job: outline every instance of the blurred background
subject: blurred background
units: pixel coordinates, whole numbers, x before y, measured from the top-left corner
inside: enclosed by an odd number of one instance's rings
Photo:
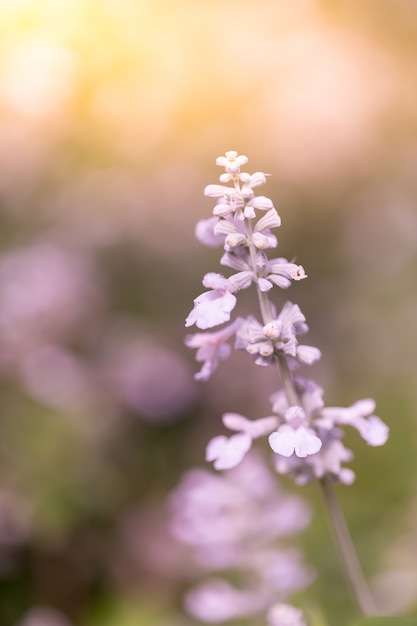
[[[325,387],[327,405],[348,405],[363,397],[375,397],[378,415],[391,426],[391,439],[383,449],[368,448],[354,434],[348,443],[355,453],[356,485],[338,491],[366,572],[387,609],[416,615],[417,493],[416,469],[417,347],[417,4],[411,0],[293,0],[245,2],[223,0],[0,0],[0,625],[9,626],[174,626],[198,624],[184,614],[181,597],[190,576],[167,531],[167,497],[189,467],[204,466],[204,444],[219,431],[223,411],[240,411],[252,419],[268,414],[268,394],[276,389],[273,377],[241,355],[224,364],[207,384],[196,384],[194,355],[184,347],[184,322],[206,271],[218,271],[219,249],[204,249],[194,238],[195,221],[210,215],[213,204],[201,194],[206,184],[217,182],[216,157],[231,149],[249,156],[248,170],[271,173],[263,193],[272,198],[282,218],[279,254],[303,264],[309,279],[276,296],[299,303],[310,325],[309,342],[322,349],[322,361],[307,373]],[[316,511],[303,539],[306,558],[319,573],[311,587],[298,597],[299,606],[309,607],[318,624],[341,624],[355,616],[314,485],[300,490]]]

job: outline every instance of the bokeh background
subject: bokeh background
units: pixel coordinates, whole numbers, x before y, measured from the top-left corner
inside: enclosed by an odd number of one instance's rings
[[[0,0],[0,622],[2,626],[185,626],[198,623],[185,615],[180,601],[187,582],[187,564],[180,562],[167,532],[166,498],[187,468],[203,464],[205,441],[218,432],[223,411],[240,411],[252,418],[268,414],[267,394],[275,390],[272,377],[240,353],[203,385],[193,382],[194,356],[184,348],[184,320],[201,288],[202,274],[218,268],[219,250],[204,249],[194,240],[194,222],[210,214],[212,205],[201,193],[206,184],[217,181],[216,156],[233,149],[249,156],[249,170],[271,173],[264,193],[272,198],[284,222],[279,234],[280,254],[303,264],[309,277],[282,296],[299,303],[310,325],[309,341],[322,349],[323,359],[310,374],[325,387],[327,403],[344,406],[369,395],[377,399],[378,415],[391,426],[391,439],[384,449],[367,448],[355,435],[348,442],[355,452],[356,484],[338,492],[366,571],[387,608],[416,615],[417,493],[416,467],[417,349],[417,4],[411,0],[256,0]],[[314,521],[302,537],[307,558],[319,573],[313,585],[297,599],[322,624],[342,624],[355,615],[329,535],[315,486],[301,490],[315,509]]]

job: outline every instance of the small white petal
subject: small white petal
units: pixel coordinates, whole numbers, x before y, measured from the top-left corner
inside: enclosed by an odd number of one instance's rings
[[[248,422],[247,431],[251,436],[253,440],[271,433],[277,426],[278,420],[276,416],[271,416]]]
[[[215,460],[220,454],[224,446],[227,441],[227,437],[225,436],[219,435],[210,440],[206,447],[206,461],[210,462]]]
[[[247,242],[245,235],[238,233],[231,233],[226,237],[225,242],[228,246],[233,247],[233,248],[243,244],[246,244]]]
[[[268,210],[274,208],[272,200],[264,196],[257,196],[250,201],[250,203],[254,208],[262,210]]]
[[[244,218],[251,219],[253,219],[257,216],[253,207],[249,205],[247,205],[244,210],[243,215],[244,213]]]
[[[232,290],[232,286],[229,282],[229,280],[220,274],[215,272],[208,272],[203,278],[202,283],[206,288],[220,290]]]
[[[317,361],[321,358],[321,353],[319,349],[315,347],[311,346],[303,345],[298,345],[296,354],[298,359],[302,362],[306,364],[310,365]]]
[[[253,236],[253,242],[256,247],[263,250],[268,248],[271,247],[270,244],[268,237],[261,233],[257,232],[255,232]]]
[[[248,187],[253,188],[259,186],[260,186],[266,183],[266,175],[262,172],[255,172],[255,173],[251,175],[250,180],[247,184]]]
[[[283,289],[288,289],[291,285],[291,280],[284,276],[283,276],[276,274],[268,274],[268,279],[274,284]]]
[[[231,187],[227,187],[220,185],[214,184],[210,184],[205,187],[204,191],[204,195],[208,197],[219,197],[228,196],[234,193],[235,189]]]
[[[322,446],[322,442],[319,437],[316,436],[312,430],[304,427],[305,426],[301,426],[294,432],[296,433],[295,440],[295,452],[298,457],[303,458],[309,455],[312,455],[316,453],[320,450]]]
[[[225,413],[222,418],[223,424],[231,430],[240,431],[244,431],[247,429],[247,425],[251,422],[248,419],[240,414],[232,413]]]
[[[272,282],[264,278],[259,278],[258,281],[258,285],[262,293],[263,292],[268,292],[273,286]]]
[[[281,455],[286,457],[290,457],[294,453],[295,447],[295,431],[290,426],[286,425],[282,425],[276,432],[272,433],[269,437],[269,443],[273,451]]]
[[[278,214],[275,209],[271,209],[261,218],[258,221],[255,227],[255,231],[257,232],[268,229],[279,227],[281,224],[281,220]]]
[[[230,469],[239,464],[252,445],[252,438],[245,433],[234,435],[221,444],[216,444],[215,449],[217,453],[217,458],[214,459],[214,466],[216,470]],[[213,442],[209,442],[209,446]],[[212,452],[211,447],[209,452]]]
[[[212,212],[214,217],[224,217],[229,214],[233,212],[233,208],[231,204],[225,203],[218,203],[214,208]]]
[[[243,271],[228,277],[233,286],[235,291],[248,288],[252,283],[254,279],[254,275],[252,271]]]
[[[364,420],[357,424],[359,433],[368,444],[372,446],[380,446],[385,444],[389,435],[389,428],[378,416],[372,416],[365,420]]]
[[[350,409],[363,416],[371,415],[375,411],[376,404],[374,400],[370,398],[366,398],[358,401],[349,407]]]
[[[242,231],[238,229],[236,225],[232,222],[226,219],[220,219],[216,224],[213,231],[215,235],[226,235],[234,233],[242,234]]]

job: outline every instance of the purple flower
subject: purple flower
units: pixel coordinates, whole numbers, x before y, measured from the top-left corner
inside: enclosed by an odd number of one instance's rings
[[[240,289],[249,287],[252,282],[256,282],[263,293],[271,290],[274,284],[284,289],[288,288],[293,280],[301,280],[307,277],[302,266],[289,262],[283,258],[268,260],[262,249],[262,238],[257,235],[267,236],[267,231],[254,233],[254,244],[259,248],[254,265],[247,249],[238,249],[239,255],[234,249],[232,252],[226,251],[221,260],[221,264],[236,269],[238,273],[230,276],[230,280]],[[231,233],[231,238],[225,240],[233,243],[232,248],[246,243],[246,234],[234,224],[219,224],[215,226],[215,232],[221,233],[225,237]]]
[[[188,612],[199,620],[210,623],[219,623],[240,617],[246,617],[251,615],[259,610],[256,594],[234,588],[230,583],[218,578],[212,578],[202,583],[188,592],[185,599],[185,605]]]
[[[291,284],[291,280],[301,280],[307,277],[303,267],[294,263],[288,261],[284,258],[275,258],[266,261],[264,270],[263,272],[264,276],[261,288],[262,291],[268,291],[275,285],[286,290]]]
[[[281,425],[277,430],[269,436],[269,443],[274,452],[283,456],[289,457],[295,453],[297,456],[302,458],[316,453],[320,450],[322,443],[320,439],[313,430],[306,425],[306,416],[304,410],[299,406],[293,406],[288,408],[285,414],[286,424]]]
[[[257,357],[255,361],[256,365],[266,366],[272,363],[275,350],[273,341],[263,332],[264,328],[261,323],[252,316],[248,316],[241,324],[236,334],[235,349],[245,349],[251,355]]]
[[[324,420],[323,424],[331,428],[333,424],[342,425],[349,425],[357,429],[362,438],[371,446],[380,446],[386,443],[389,435],[389,427],[378,417],[372,414],[375,408],[375,403],[373,399],[368,398],[358,401],[349,407],[344,408],[340,407],[326,407],[321,411],[321,415]]]
[[[221,435],[213,438],[208,444],[206,450],[206,461],[214,461],[214,466],[216,470],[229,469],[239,464],[252,445],[253,440],[262,436],[269,434],[277,425],[277,418],[273,416],[251,421],[241,415],[232,413],[227,413],[223,415],[223,422],[226,427],[239,433],[229,438]]]
[[[192,566],[202,573],[226,570],[239,579],[239,589],[216,577],[210,579],[191,590],[187,596],[186,605],[188,612],[202,620],[212,622],[223,621],[237,617],[246,617],[266,611],[278,597],[284,600],[290,594],[307,586],[313,578],[313,571],[305,567],[299,550],[279,547],[280,538],[290,536],[306,527],[310,519],[309,507],[299,497],[285,493],[262,456],[252,451],[239,466],[226,473],[214,474],[206,470],[192,470],[187,473],[171,497],[173,515],[171,526],[173,534],[186,548],[191,549]],[[185,559],[187,576],[191,567]]]
[[[309,329],[305,323],[305,318],[297,305],[287,302],[278,316],[263,326],[251,315],[242,322],[236,334],[235,349],[244,349],[250,354],[256,357],[255,363],[264,367],[274,362],[276,356],[279,352],[287,357],[292,357],[289,364],[293,370],[300,363],[311,364],[318,360],[322,354],[317,347],[298,344],[297,335],[305,332]]]
[[[215,332],[201,333],[185,336],[185,342],[188,347],[197,349],[196,358],[197,362],[204,362],[200,371],[193,376],[197,380],[207,381],[218,367],[220,361],[225,360],[229,357],[231,351],[231,347],[227,342],[233,335],[239,327],[243,318],[237,318],[233,323]]]
[[[215,227],[219,219],[215,217],[211,217],[211,218],[199,220],[196,225],[195,230],[195,236],[199,242],[210,247],[216,247],[224,244],[225,237],[221,235],[216,235],[214,232]]]
[[[213,210],[213,216],[219,218],[223,218],[227,216],[234,216],[236,220],[243,221],[245,214],[244,216],[245,199],[240,191],[234,188],[211,184],[206,187],[204,191],[205,195],[209,197],[213,197],[219,199]]]
[[[289,474],[293,475],[297,484],[304,485],[310,482],[321,478],[326,475],[330,476],[335,480],[344,484],[351,485],[355,478],[355,473],[349,468],[342,467],[342,463],[351,461],[353,457],[353,453],[349,449],[345,448],[340,439],[344,434],[335,430],[327,432],[320,432],[323,444],[321,449],[315,454],[304,458],[300,458],[293,456],[289,458],[277,456],[275,466],[277,472],[284,475]]]
[[[231,282],[220,274],[214,273],[209,273],[204,276],[203,285],[212,290],[203,293],[194,300],[194,307],[186,319],[186,327],[196,324],[199,328],[204,329],[210,328],[221,324],[230,320],[230,315],[236,304],[236,298],[232,293],[234,288]]]
[[[267,619],[268,626],[306,626],[302,611],[288,604],[279,603],[272,606],[268,612]]]

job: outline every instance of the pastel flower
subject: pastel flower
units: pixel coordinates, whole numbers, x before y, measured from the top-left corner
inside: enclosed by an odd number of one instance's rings
[[[280,353],[288,357],[294,357],[288,363],[293,368],[298,367],[298,362],[310,365],[319,359],[321,355],[320,350],[316,347],[298,344],[297,335],[305,332],[309,329],[305,322],[305,318],[298,306],[287,301],[279,315],[263,326],[252,316],[248,316],[241,324],[236,334],[235,349],[244,349],[250,354],[256,356],[256,365],[267,366],[274,362],[275,354]],[[244,281],[249,279],[243,271],[238,274],[240,283],[244,285]],[[231,277],[231,281],[238,285],[238,280]]]
[[[239,414],[229,413],[223,414],[223,422],[225,426],[231,430],[238,431],[238,434],[228,437],[221,435],[213,438],[208,444],[206,450],[206,460],[210,462],[214,460],[214,467],[219,470],[232,468],[239,464],[251,447],[253,440],[270,433],[277,426],[277,419],[275,416],[263,418],[252,421]]]
[[[389,427],[378,417],[372,414],[375,408],[375,403],[373,399],[368,398],[358,401],[349,407],[325,407],[321,412],[321,417],[329,422],[329,428],[332,424],[341,425],[349,425],[357,429],[362,438],[371,446],[379,446],[385,444],[389,435]]]
[[[262,185],[266,183],[266,175],[262,172],[255,172],[254,174],[250,175],[243,179],[243,184],[242,188],[243,192],[248,189],[252,190],[254,188]]]
[[[225,217],[230,214],[234,214],[238,212],[237,216],[240,221],[243,221],[243,215],[242,210],[245,206],[246,198],[240,189],[233,187],[228,187],[223,185],[211,184],[205,187],[204,194],[208,197],[217,198],[218,200],[216,205],[213,210],[213,215],[217,217]]]
[[[249,316],[243,320],[236,333],[235,349],[245,349],[251,355],[256,357],[255,364],[263,366],[271,365],[275,350],[273,341],[268,333],[264,333],[264,328],[261,323],[253,316]]]
[[[216,165],[220,166],[225,168],[226,173],[234,175],[238,174],[240,171],[240,167],[248,162],[248,158],[244,155],[240,155],[235,151],[229,151],[225,153],[225,156],[221,156],[216,159]]]
[[[247,245],[247,234],[244,225],[238,225],[235,221],[224,219],[220,219],[217,223],[214,229],[214,234],[218,236],[224,236],[225,245],[231,248],[239,246]]]
[[[211,218],[199,220],[196,225],[195,230],[195,236],[199,242],[210,247],[217,247],[224,244],[224,236],[220,235],[214,233],[214,229],[219,219],[215,217],[211,217]]]
[[[372,415],[366,419],[358,421],[357,428],[362,438],[371,446],[378,446],[386,444],[389,434],[389,427],[378,417]]]
[[[288,261],[284,258],[276,258],[268,260],[265,256],[262,260],[262,266],[258,266],[260,275],[259,286],[262,292],[266,292],[270,291],[274,285],[278,286],[283,289],[287,289],[293,280],[301,280],[307,277],[303,267],[294,263]],[[257,259],[258,264],[261,259]]]
[[[197,349],[196,360],[203,363],[201,370],[193,376],[196,380],[207,381],[217,368],[218,368],[220,361],[226,360],[229,356],[231,351],[231,347],[227,342],[233,335],[239,327],[243,318],[237,318],[233,323],[215,332],[201,333],[185,336],[185,343],[188,347]]]
[[[235,589],[230,583],[218,578],[212,578],[202,583],[188,592],[185,599],[185,605],[188,612],[199,620],[210,623],[222,623],[226,621],[240,617],[245,617],[251,615],[258,610],[258,603],[256,595],[244,590]]]
[[[299,406],[293,406],[288,408],[285,414],[286,424],[282,424],[277,430],[269,436],[269,443],[274,452],[283,456],[288,457],[295,453],[297,456],[302,458],[316,453],[320,450],[322,443],[319,437],[315,434],[314,430],[305,425],[306,420],[306,416],[303,409]]]
[[[271,209],[274,209],[274,206],[272,200],[264,196],[255,196],[247,202],[247,206],[251,206],[256,209],[267,211]]]
[[[210,328],[221,324],[230,320],[230,315],[236,304],[236,297],[231,293],[234,289],[232,283],[227,279],[221,275],[216,273],[207,273],[203,280],[203,285],[211,289],[211,291],[204,292],[194,300],[194,307],[186,319],[185,326],[188,327],[195,324],[202,329]]]
[[[311,365],[317,361],[321,358],[321,351],[317,347],[305,345],[298,345],[296,348],[296,357],[299,362],[309,365]]]
[[[306,626],[306,622],[304,619],[302,611],[288,604],[280,603],[272,606],[268,612],[267,619],[268,626]]]

